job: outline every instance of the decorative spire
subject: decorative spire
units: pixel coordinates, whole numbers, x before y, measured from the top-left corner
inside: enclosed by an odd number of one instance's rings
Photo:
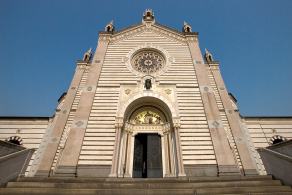
[[[143,15],[143,21],[154,21],[154,11],[153,13],[152,9],[146,9]]]
[[[184,21],[183,27],[182,31],[185,33],[189,33],[192,32],[192,28],[188,23]]]
[[[205,55],[204,56],[206,61],[209,62],[214,62],[214,60],[212,55],[205,47]]]
[[[83,57],[83,61],[88,62],[91,60],[92,54],[92,48],[89,49],[89,50],[85,52]]]
[[[108,32],[114,32],[115,28],[114,29],[114,24],[112,23],[114,23],[112,19],[110,22],[110,23],[107,24],[105,28],[105,31]]]

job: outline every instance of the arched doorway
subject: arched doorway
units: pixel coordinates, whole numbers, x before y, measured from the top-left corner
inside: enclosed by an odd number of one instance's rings
[[[127,106],[125,110],[123,119],[122,120],[119,143],[118,148],[118,152],[114,154],[117,161],[116,175],[114,165],[112,168],[112,176],[117,175],[117,177],[138,177],[143,178],[172,177],[181,176],[180,173],[182,161],[180,159],[180,146],[177,141],[179,139],[176,132],[174,130],[173,119],[171,115],[171,111],[165,103],[158,99],[153,97],[143,97],[138,99],[137,99]]]
[[[134,145],[133,162],[133,171],[132,176],[137,178],[156,178],[163,177],[162,154],[162,148],[165,149],[161,144],[161,137],[159,134],[166,126],[170,127],[167,118],[164,114],[160,109],[153,106],[142,106],[136,109],[130,116],[127,122],[129,124],[132,126],[133,131],[135,131]]]

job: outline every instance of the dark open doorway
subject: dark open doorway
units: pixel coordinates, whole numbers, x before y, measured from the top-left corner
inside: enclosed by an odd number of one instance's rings
[[[162,171],[162,160],[161,143],[161,139],[160,135],[156,134],[139,134],[135,136],[134,154],[133,173],[133,177],[136,178],[161,178],[163,174]]]

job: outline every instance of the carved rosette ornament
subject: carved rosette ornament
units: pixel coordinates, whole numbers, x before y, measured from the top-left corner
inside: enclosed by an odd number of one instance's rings
[[[164,67],[165,63],[165,59],[162,54],[154,50],[142,50],[133,56],[132,61],[132,65],[135,70],[142,73],[150,75],[159,71]]]

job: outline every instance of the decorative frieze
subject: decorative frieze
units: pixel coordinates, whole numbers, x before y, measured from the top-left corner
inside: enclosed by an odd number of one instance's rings
[[[171,128],[169,123],[163,124],[156,124],[150,125],[152,124],[143,125],[131,124],[133,123],[126,122],[124,128],[125,131],[131,133],[131,134],[134,133],[134,134],[139,132],[140,133],[155,133],[153,132],[159,133],[159,134],[163,132],[164,134],[169,132]]]

